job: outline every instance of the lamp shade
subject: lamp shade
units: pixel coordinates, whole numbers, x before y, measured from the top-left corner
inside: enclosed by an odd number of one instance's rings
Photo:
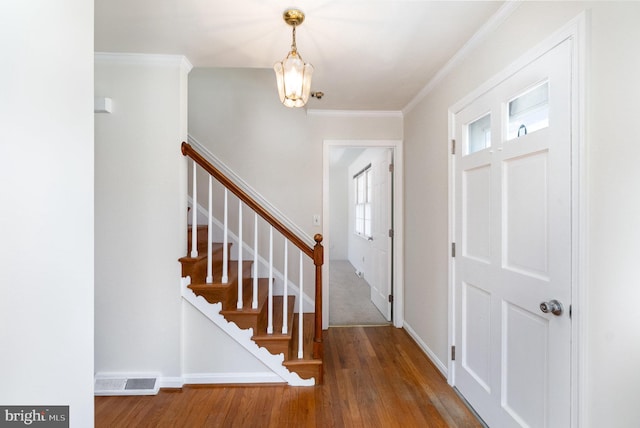
[[[292,50],[283,61],[275,64],[274,69],[276,76],[279,96],[282,103],[288,107],[301,107],[305,105],[310,95],[310,91],[311,79],[314,69],[311,64],[305,64],[301,57],[296,50]]]

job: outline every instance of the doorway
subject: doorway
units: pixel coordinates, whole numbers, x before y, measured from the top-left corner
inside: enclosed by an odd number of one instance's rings
[[[450,381],[490,426],[570,426],[572,401],[572,346],[573,330],[572,311],[575,264],[574,232],[577,227],[574,205],[577,183],[572,161],[577,149],[571,132],[575,125],[572,113],[576,95],[572,83],[572,40],[563,40],[516,69],[504,73],[490,86],[482,88],[451,109],[451,138],[456,142],[451,167],[452,214],[451,223],[455,252],[452,259],[451,345]]]
[[[402,327],[402,275],[394,267],[402,257],[402,250],[398,251],[399,244],[398,235],[402,228],[402,220],[398,221],[399,198],[402,179],[393,179],[402,163],[397,161],[401,146],[400,141],[324,141],[323,194],[323,229],[325,249],[325,262],[323,270],[323,329],[333,325],[378,325],[393,322],[394,326]]]

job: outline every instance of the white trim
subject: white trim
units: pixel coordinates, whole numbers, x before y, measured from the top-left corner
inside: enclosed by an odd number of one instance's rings
[[[312,298],[305,294],[302,297],[304,304],[303,308],[305,312],[314,312],[315,308],[315,298]],[[254,252],[254,248],[245,242],[243,242],[243,254],[247,252],[250,256],[249,259],[253,260]],[[298,286],[290,280],[288,280],[288,286],[290,290],[293,290],[295,297],[300,298],[300,291]],[[263,271],[267,270],[269,266],[269,262],[258,253],[258,262],[263,267]],[[273,270],[274,278],[279,279],[280,283],[284,284],[284,276],[282,272],[275,268]],[[234,234],[230,229],[227,232],[229,240],[237,245],[238,242],[238,236]],[[205,218],[208,218],[208,211],[203,208],[200,204],[197,204],[197,212]],[[223,223],[213,216],[212,221],[215,227],[222,231],[223,229]],[[191,196],[187,196],[189,206],[193,206],[193,201]]]
[[[328,269],[330,262],[330,218],[329,199],[330,149],[334,147],[377,147],[393,149],[394,170],[393,207],[394,211],[393,270],[394,297],[393,306],[393,323],[395,327],[402,328],[404,321],[404,181],[404,167],[403,140],[323,140],[323,209],[324,258],[325,262],[322,269],[323,306],[323,329],[327,329],[329,325],[329,273]]]
[[[448,377],[447,372],[448,374],[447,367],[436,355],[429,347],[420,337],[409,324],[405,322],[403,327],[423,351],[427,356],[430,360],[443,375],[446,379]]]
[[[315,245],[315,240],[299,227],[289,218],[268,201],[267,199],[254,189],[236,173],[227,166],[207,148],[193,137],[189,134],[188,142],[206,159],[216,168],[220,171],[252,198],[278,219],[282,223],[299,237],[304,240],[312,247]]]
[[[588,176],[587,172],[588,158],[586,134],[586,105],[587,59],[589,36],[587,29],[590,16],[587,10],[572,21],[570,30],[575,42],[573,46],[572,81],[572,93],[578,95],[572,98],[572,119],[573,123],[572,136],[572,160],[573,164],[572,191],[574,202],[572,209],[573,230],[572,235],[572,263],[574,267],[572,289],[572,301],[573,305],[572,316],[572,355],[571,366],[572,373],[571,396],[571,427],[576,428],[587,424],[587,391],[588,337],[587,333],[588,289],[588,214]]]
[[[572,123],[571,142],[572,184],[572,291],[571,372],[571,427],[576,428],[583,424],[587,415],[587,337],[586,325],[588,305],[587,286],[588,271],[587,224],[587,167],[585,105],[587,34],[587,14],[583,12],[577,16],[493,77],[448,109],[449,121],[448,145],[454,135],[453,124],[454,115],[487,91],[566,40],[572,40],[572,106],[571,119]],[[449,348],[455,344],[455,328],[454,275],[455,259],[449,256]],[[454,167],[453,156],[449,158],[449,240],[453,243],[455,221],[453,205],[454,191]],[[453,361],[448,361],[449,373],[448,383],[454,386],[455,374]]]
[[[99,396],[118,396],[149,395],[156,395],[160,389],[167,388],[182,388],[186,385],[225,384],[262,384],[285,383],[280,377],[271,372],[256,372],[252,373],[187,373],[180,377],[162,377],[156,373],[152,374],[128,373],[99,373],[95,375],[94,381],[101,380],[126,381],[127,379],[146,378],[156,378],[155,388],[151,390],[125,390],[121,389],[99,390],[95,390],[94,395]]]
[[[253,355],[285,382],[293,386],[311,386],[315,385],[315,378],[306,379],[302,379],[297,373],[289,371],[283,364],[284,360],[284,354],[273,355],[266,348],[260,347],[252,340],[253,332],[253,328],[245,329],[241,329],[234,323],[227,321],[220,313],[222,306],[221,302],[212,304],[208,302],[201,296],[196,296],[194,292],[187,287],[191,281],[190,277],[181,278],[181,292],[183,299],[191,304],[229,336]]]
[[[185,383],[182,377],[160,377],[158,382],[161,389],[164,388],[181,388],[183,387]]]
[[[365,110],[332,110],[311,109],[307,110],[307,115],[311,116],[328,117],[337,118],[341,117],[344,118],[403,118],[403,112],[399,111]]]
[[[401,110],[405,116],[433,90],[439,85],[442,80],[450,74],[452,70],[462,62],[470,53],[502,24],[520,5],[521,0],[513,0],[507,2],[493,15],[489,18],[486,22],[463,46],[434,76],[420,92]]]
[[[556,46],[569,39],[575,38],[580,16],[574,19],[521,56],[509,65],[479,86],[448,109],[455,114],[465,108],[475,100],[514,74],[545,54]]]
[[[96,63],[129,65],[143,65],[166,66],[178,66],[188,73],[192,70],[193,66],[189,60],[183,55],[146,54],[140,53],[123,53],[101,52],[94,52],[94,60]]]
[[[452,153],[453,144],[452,139],[455,134],[454,129],[454,114],[450,108],[448,111],[448,139],[447,143],[448,163],[448,210],[449,214],[448,235],[448,244],[455,242],[455,227],[456,222],[455,211],[455,157]],[[448,304],[448,350],[452,349],[456,342],[455,334],[456,330],[455,291],[455,258],[449,254],[448,261],[448,279],[449,279],[447,296]],[[447,381],[449,385],[453,386],[455,379],[455,365],[451,358],[447,359],[448,374]],[[452,251],[448,247],[447,251]]]
[[[94,60],[96,63],[109,64],[132,65],[172,66],[178,66],[188,74],[192,70],[193,66],[189,60],[184,55],[145,54],[139,53],[123,53],[101,52],[94,52]]]
[[[273,373],[269,372],[257,372],[253,373],[196,373],[184,374],[182,378],[183,385],[226,384],[249,384],[272,383],[283,383],[282,379]]]

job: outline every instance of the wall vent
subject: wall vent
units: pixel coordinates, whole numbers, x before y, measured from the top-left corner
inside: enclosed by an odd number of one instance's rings
[[[96,377],[94,384],[94,394],[97,396],[124,395],[156,395],[159,390],[158,381],[156,377]]]

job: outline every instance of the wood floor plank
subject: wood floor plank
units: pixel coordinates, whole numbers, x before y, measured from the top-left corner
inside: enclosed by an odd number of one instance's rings
[[[325,376],[323,385],[312,387],[292,387],[285,385],[228,386],[186,386],[178,392],[161,391],[157,396],[95,397],[95,423],[96,428],[141,427],[331,427],[344,428],[357,427],[481,427],[482,425],[466,407],[441,374],[404,330],[388,326],[376,327],[350,327],[332,328],[325,333]]]

